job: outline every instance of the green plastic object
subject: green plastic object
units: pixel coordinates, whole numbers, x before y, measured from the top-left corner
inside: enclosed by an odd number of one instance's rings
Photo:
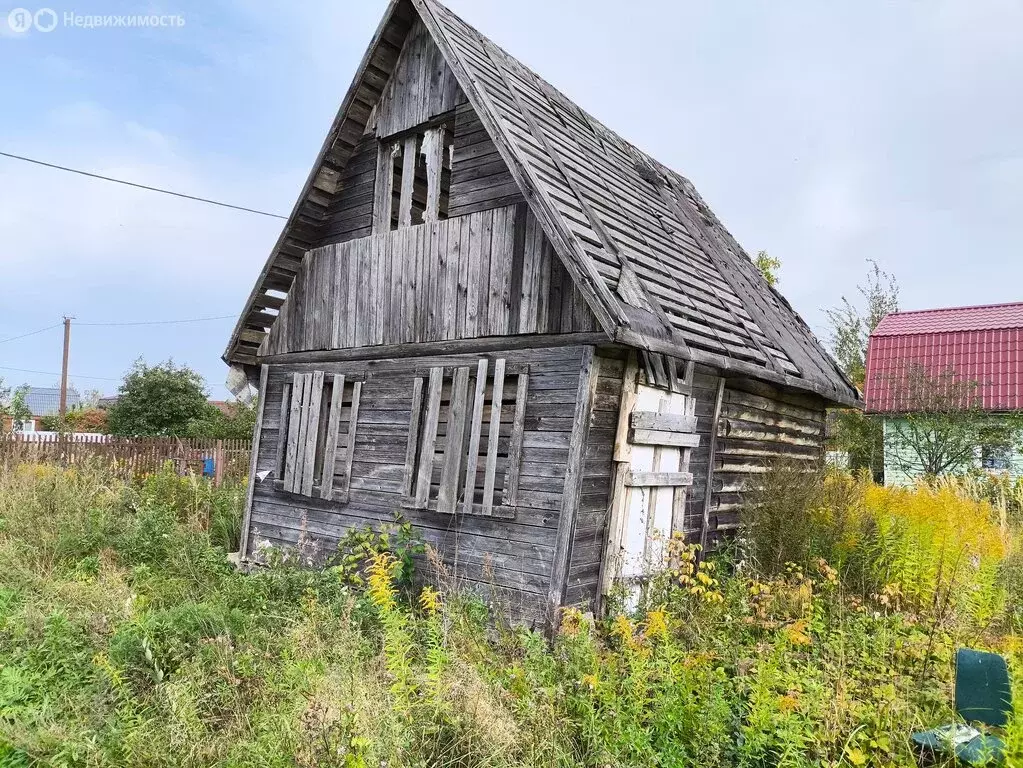
[[[956,659],[955,705],[958,714],[967,722],[978,722],[990,727],[1001,728],[1007,725],[1012,710],[1010,680],[1005,659],[997,654],[967,649],[958,649]]]
[[[968,723],[978,723],[995,729],[1007,725],[1012,709],[1010,682],[1006,662],[1001,655],[969,649],[958,649],[956,657],[955,705],[957,714]],[[970,725],[953,724],[913,734],[911,739],[921,752],[942,755],[954,754],[959,761],[970,766],[1000,764],[1004,756],[1004,743],[997,736],[979,731]]]

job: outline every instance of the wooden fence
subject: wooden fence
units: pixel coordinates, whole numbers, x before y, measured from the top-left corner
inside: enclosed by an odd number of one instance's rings
[[[223,440],[207,439],[149,438],[128,438],[103,435],[23,434],[0,435],[0,465],[21,462],[56,463],[66,467],[91,463],[106,463],[120,478],[129,479],[158,471],[166,462],[172,462],[177,472],[202,474],[207,467],[206,460],[213,459],[212,476],[215,483],[243,478],[249,470],[252,440],[246,439]]]

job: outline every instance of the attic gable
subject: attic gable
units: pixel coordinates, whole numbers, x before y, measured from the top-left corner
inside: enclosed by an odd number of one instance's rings
[[[429,122],[441,115],[452,111],[466,100],[456,78],[418,15],[413,22],[393,71],[378,104],[372,125],[378,138],[383,139]]]
[[[338,117],[302,197],[256,287],[224,359],[251,365],[282,301],[273,291],[288,292],[306,251],[315,246],[326,208],[338,193],[345,164],[375,119],[378,133],[400,132],[419,120],[431,121],[431,113],[408,114],[401,101],[410,94],[430,93],[444,107],[465,99],[459,109],[470,108],[509,174],[512,197],[523,196],[593,315],[611,340],[818,393],[835,402],[856,404],[859,395],[787,303],[764,282],[746,256],[687,181],[624,141],[435,0],[396,0],[389,8]],[[427,62],[417,70],[409,41],[423,48],[418,60]]]

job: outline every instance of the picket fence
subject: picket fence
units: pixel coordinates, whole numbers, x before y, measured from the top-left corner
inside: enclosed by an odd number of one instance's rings
[[[79,466],[89,463],[104,464],[117,475],[128,480],[158,471],[168,461],[179,474],[193,473],[202,474],[206,468],[206,459],[213,459],[212,479],[217,485],[226,480],[240,480],[249,470],[252,440],[248,439],[221,440],[200,438],[129,438],[95,434],[29,434],[0,434],[0,464],[27,462],[55,463],[64,466]]]

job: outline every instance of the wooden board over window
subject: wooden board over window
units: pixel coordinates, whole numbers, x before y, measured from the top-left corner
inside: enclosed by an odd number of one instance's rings
[[[491,363],[482,358],[474,368],[466,366],[452,368],[436,367],[418,373],[413,383],[413,401],[406,458],[404,492],[409,507],[426,508],[449,514],[460,513],[487,516],[511,516],[517,499],[529,376],[527,367],[510,368],[503,357]]]
[[[286,492],[310,497],[347,501],[363,382],[341,374],[327,376],[321,370],[308,373],[295,373],[284,386],[281,405],[282,426],[280,430],[275,468],[276,487]]]

